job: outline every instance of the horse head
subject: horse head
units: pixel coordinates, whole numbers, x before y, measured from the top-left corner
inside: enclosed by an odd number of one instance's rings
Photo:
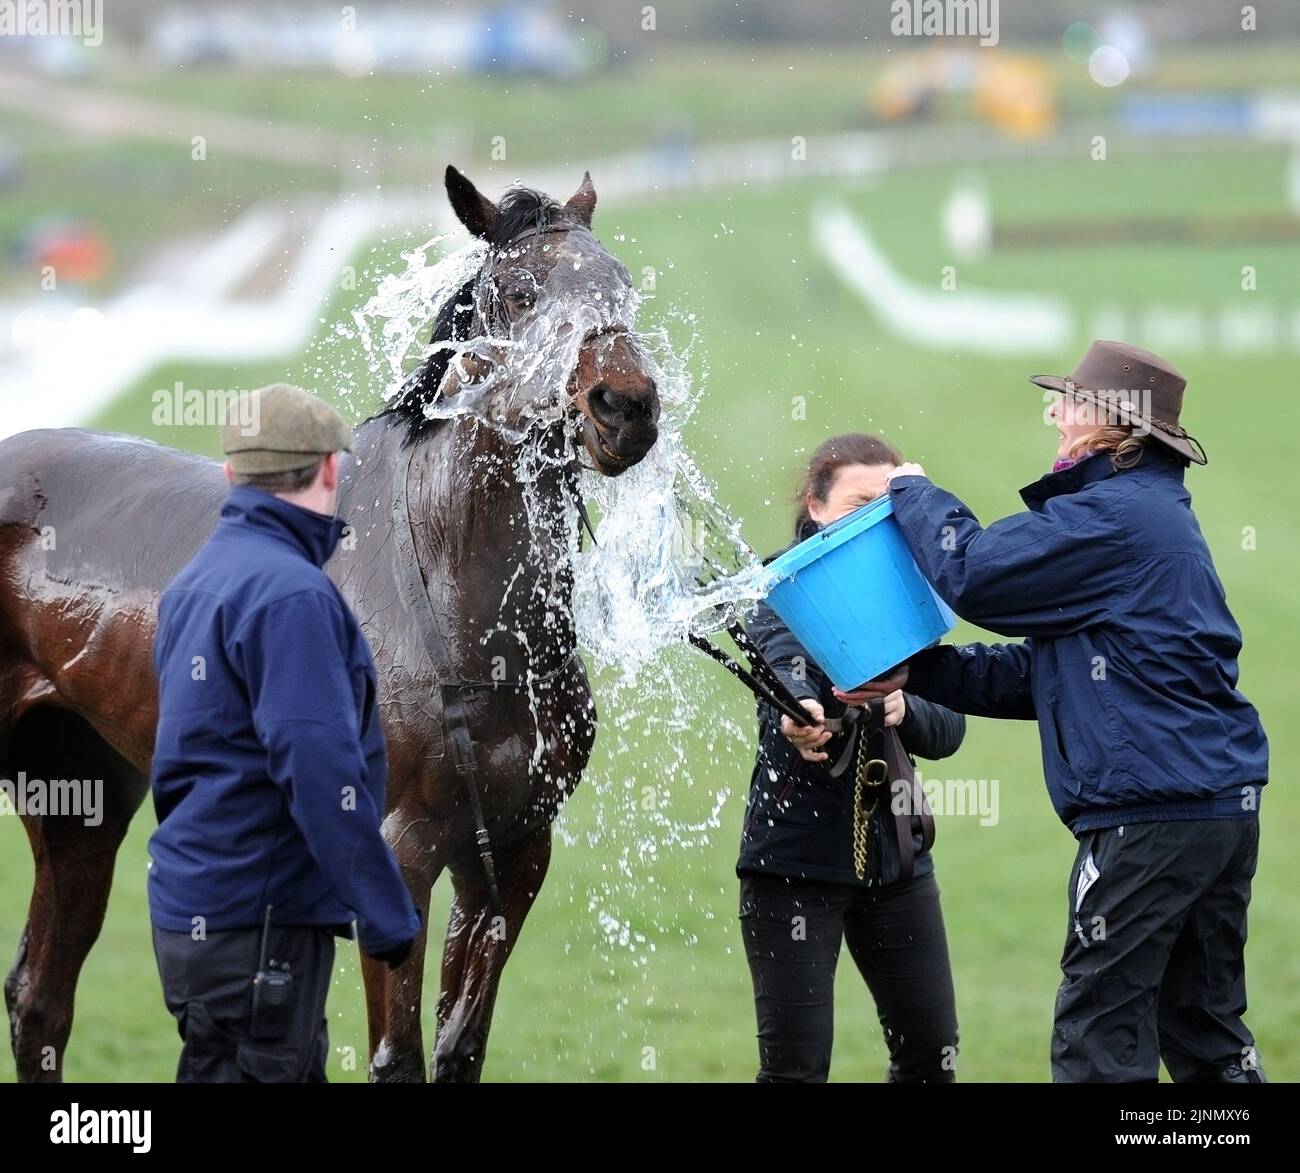
[[[588,173],[573,196],[562,204],[531,188],[513,187],[494,203],[453,167],[447,167],[446,184],[451,204],[461,222],[489,248],[468,300],[459,296],[444,338],[478,338],[481,344],[463,349],[446,367],[453,379],[442,378],[440,389],[445,396],[467,385],[491,383],[490,372],[506,372],[495,387],[490,412],[497,421],[517,427],[542,406],[558,407],[579,451],[585,451],[597,472],[614,477],[640,461],[657,441],[660,405],[651,365],[636,336],[633,321],[638,298],[624,265],[604,248],[590,230],[597,196]]]

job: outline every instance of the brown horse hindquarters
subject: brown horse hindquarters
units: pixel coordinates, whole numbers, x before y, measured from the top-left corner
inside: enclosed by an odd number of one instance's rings
[[[0,737],[34,704],[52,704],[77,713],[139,771],[147,771],[156,722],[156,694],[151,657],[158,595],[196,551],[215,523],[225,481],[214,462],[127,437],[71,429],[23,433],[0,443],[0,711]]]
[[[94,812],[27,812],[22,816],[36,865],[29,914],[4,988],[17,1074],[24,1081],[61,1079],[79,971],[103,924],[117,850],[144,796],[156,720],[156,690],[150,658],[158,594],[210,532],[223,483],[214,463],[129,438],[71,430],[28,432],[0,442],[0,776],[13,780],[73,783],[98,798]]]

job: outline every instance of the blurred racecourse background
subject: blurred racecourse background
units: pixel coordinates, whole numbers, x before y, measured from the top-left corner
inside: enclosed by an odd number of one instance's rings
[[[1002,0],[991,36],[899,35],[889,4],[834,0],[794,5],[706,0],[538,3],[111,2],[76,36],[17,35],[0,20],[0,432],[88,423],[215,455],[217,430],[159,419],[156,392],[253,387],[284,377],[345,399],[353,419],[377,408],[379,388],[354,344],[336,335],[406,251],[451,228],[440,177],[452,162],[493,195],[517,178],[566,198],[590,168],[600,199],[594,228],[648,292],[642,322],[667,326],[701,390],[688,447],[762,553],[788,541],[794,477],[812,447],[836,431],[879,430],[990,521],[1020,507],[1016,490],[1048,469],[1057,443],[1028,374],[1068,372],[1091,338],[1121,338],[1162,352],[1190,378],[1184,420],[1211,456],[1187,481],[1245,639],[1241,686],[1262,712],[1274,763],[1250,924],[1248,1017],[1272,1080],[1300,1078],[1299,800],[1289,773],[1300,749],[1295,600],[1300,571],[1294,471],[1300,353],[1300,8],[1294,2]],[[662,670],[700,677],[700,707],[680,733],[690,769],[665,781],[678,834],[663,837],[634,800],[645,782],[663,786],[662,757],[610,710],[628,699],[597,680],[603,725],[590,773],[565,812],[550,875],[503,981],[484,1076],[491,1080],[749,1080],[757,1067],[751,988],[737,927],[734,864],[752,754],[725,726],[752,727],[752,703],[719,671],[685,650]],[[1033,726],[973,720],[959,756],[921,769],[928,778],[997,782],[998,818],[942,817],[935,851],[958,987],[962,1080],[1039,1081],[1048,1078],[1048,1041],[1074,842],[1048,806]],[[179,1049],[150,952],[144,878],[153,811],[146,802],[120,856],[108,921],[82,975],[65,1073],[70,1080],[170,1080]],[[833,1080],[880,1080],[887,1058],[869,998],[847,957],[840,974]],[[355,950],[342,947],[331,1000],[332,1080],[364,1079],[367,1047]],[[7,965],[23,927],[33,868],[19,820],[0,816],[0,944]],[[436,965],[426,979],[426,1046],[431,1046]],[[644,724],[657,705],[651,680],[630,722]],[[5,1047],[0,1080],[15,1077]]]

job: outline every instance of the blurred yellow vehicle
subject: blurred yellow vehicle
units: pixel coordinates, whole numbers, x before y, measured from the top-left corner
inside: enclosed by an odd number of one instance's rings
[[[885,122],[933,118],[944,94],[965,94],[970,114],[991,124],[1012,138],[1026,139],[1045,135],[1057,124],[1058,106],[1056,87],[1045,65],[1033,57],[985,49],[927,49],[906,55],[886,69],[869,90],[868,104],[875,117]]]

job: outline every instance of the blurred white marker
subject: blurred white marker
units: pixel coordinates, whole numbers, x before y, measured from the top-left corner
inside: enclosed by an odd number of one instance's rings
[[[1067,301],[1058,295],[963,287],[961,291],[941,291],[935,283],[918,282],[905,277],[892,264],[865,227],[840,203],[815,208],[812,220],[814,242],[826,263],[892,333],[917,345],[947,352],[959,350],[990,354],[1044,353],[1060,350],[1078,334],[1072,310]]]
[[[986,185],[979,176],[964,176],[957,181],[949,195],[942,210],[942,224],[948,246],[960,260],[980,260],[988,254],[992,241],[991,207]]]
[[[1110,45],[1102,45],[1092,55],[1089,60],[1089,73],[1093,80],[1104,87],[1114,87],[1123,83],[1129,75],[1130,69],[1128,60],[1118,48]]]

